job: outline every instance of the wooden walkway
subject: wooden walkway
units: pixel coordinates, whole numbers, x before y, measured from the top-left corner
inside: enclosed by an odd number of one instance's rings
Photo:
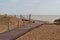
[[[30,25],[19,28],[17,28],[13,30],[3,33],[0,34],[0,40],[15,40],[23,35],[33,29],[38,27],[42,25],[44,23],[40,22],[36,21],[36,22]]]

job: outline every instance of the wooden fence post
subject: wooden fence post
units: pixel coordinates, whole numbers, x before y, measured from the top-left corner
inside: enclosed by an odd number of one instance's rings
[[[8,32],[10,29],[9,28],[10,24],[8,21]]]
[[[21,14],[20,17],[22,20],[25,26],[24,18]]]
[[[8,32],[10,29],[10,18],[9,16],[7,23],[8,27]]]
[[[18,29],[20,25],[19,20],[18,18]]]
[[[16,17],[16,15],[13,16]]]
[[[31,20],[31,14],[29,14],[29,23]]]

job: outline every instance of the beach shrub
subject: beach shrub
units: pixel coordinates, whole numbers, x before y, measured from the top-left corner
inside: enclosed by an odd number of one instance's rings
[[[11,24],[16,24],[14,23],[18,21],[18,18],[13,16],[7,15],[0,15],[0,24],[7,24],[9,22]]]
[[[59,25],[60,25],[60,19],[56,19],[55,21],[54,19],[54,24]]]

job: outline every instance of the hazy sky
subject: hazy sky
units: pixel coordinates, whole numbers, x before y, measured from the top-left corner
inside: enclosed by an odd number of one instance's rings
[[[39,15],[60,15],[60,0],[0,0],[0,14],[5,14],[3,13],[12,14],[26,14],[24,15],[28,14]]]

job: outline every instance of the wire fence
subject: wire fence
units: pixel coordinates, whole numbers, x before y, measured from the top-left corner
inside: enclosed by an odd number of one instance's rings
[[[25,25],[25,22],[24,21],[28,20],[30,22],[31,21],[31,14],[29,16],[27,16],[27,18],[26,18],[26,16],[23,16],[23,15],[5,15],[4,18],[6,18],[6,17],[9,18],[6,20],[7,21],[5,25],[7,26],[7,31],[12,30],[12,29],[19,28],[21,26],[21,23],[23,23],[23,27]],[[16,22],[14,22],[14,24],[11,23],[10,21],[11,20],[10,17],[14,17],[14,18],[17,18],[17,20],[12,18],[13,20],[12,21],[16,20]],[[2,20],[1,17],[0,18]],[[11,27],[13,27],[11,28]],[[2,16],[3,17],[3,16]],[[28,18],[28,19],[27,19]],[[5,19],[4,19],[5,20]],[[21,20],[21,21],[20,20]]]

